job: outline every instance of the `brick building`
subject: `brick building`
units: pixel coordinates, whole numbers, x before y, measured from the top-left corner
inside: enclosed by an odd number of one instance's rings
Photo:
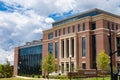
[[[80,69],[95,69],[96,67],[96,58],[99,52],[103,50],[109,55],[109,28],[111,29],[112,39],[111,37],[112,43],[112,50],[113,52],[118,49],[117,44],[119,43],[120,45],[120,16],[101,10],[97,9],[94,9],[71,17],[55,22],[51,25],[53,25],[51,29],[43,31],[43,53],[44,51],[43,57],[45,56],[50,52],[55,55],[56,61],[56,65],[59,67],[57,68],[61,67],[61,73],[66,74],[66,72],[70,71],[70,57],[72,57],[72,59],[71,66],[73,71]],[[113,55],[113,59],[114,63],[113,65],[115,65],[116,61],[115,57],[118,57],[115,55]],[[118,58],[117,59],[118,61]]]
[[[56,60],[57,72],[60,73],[65,74],[70,71],[70,56],[71,58],[71,65],[72,71],[75,71],[79,69],[95,69],[96,67],[96,58],[99,52],[103,50],[109,55],[110,50],[109,49],[109,38],[110,40],[109,33],[109,29],[111,29],[112,39],[111,37],[112,43],[112,52],[116,51],[119,47],[120,49],[120,16],[113,14],[102,10],[96,9],[94,9],[89,11],[70,17],[65,19],[52,23],[52,28],[48,30],[43,31],[42,51],[42,58],[49,54],[47,53],[51,53],[55,56]],[[17,48],[15,48],[15,54],[14,69],[14,73],[15,75],[19,73],[15,72],[17,71],[18,62],[18,58],[17,54],[19,49]],[[115,54],[114,56],[113,54],[113,60],[114,64],[112,65],[118,65],[119,67],[119,62],[120,60],[119,55]]]

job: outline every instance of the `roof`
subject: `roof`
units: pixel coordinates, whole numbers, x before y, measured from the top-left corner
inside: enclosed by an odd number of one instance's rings
[[[66,22],[71,19],[73,19],[74,21],[74,17],[75,18],[82,16],[86,14],[93,13],[91,12],[96,12],[100,14],[101,13],[102,13],[113,16],[119,18],[120,18],[120,16],[114,14],[100,9],[95,8],[95,9],[90,10],[76,15],[63,19],[52,23],[53,25],[53,27],[57,25],[54,25],[58,23],[59,26],[59,22],[60,23],[64,24],[65,21]],[[92,16],[92,15],[91,14],[91,16]],[[85,17],[86,16],[84,16],[84,17]],[[71,21],[72,21],[72,20],[71,20]],[[63,22],[63,23],[62,23],[62,22]]]

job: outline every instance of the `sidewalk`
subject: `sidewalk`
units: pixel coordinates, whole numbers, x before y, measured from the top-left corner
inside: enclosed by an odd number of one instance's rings
[[[29,79],[33,80],[31,79],[36,80],[49,80],[46,78],[47,79],[43,78],[34,78],[21,76],[15,76],[18,78],[28,79],[29,80]],[[51,80],[60,80],[58,79],[48,79]]]

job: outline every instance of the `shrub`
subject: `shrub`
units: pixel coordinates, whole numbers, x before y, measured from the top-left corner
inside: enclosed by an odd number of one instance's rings
[[[30,76],[34,78],[35,75],[33,74]]]

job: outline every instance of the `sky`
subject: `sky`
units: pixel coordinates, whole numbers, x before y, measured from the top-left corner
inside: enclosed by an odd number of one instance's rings
[[[4,64],[6,62],[7,58],[11,63],[13,66],[14,58],[14,48],[17,46],[24,45],[26,41],[27,42],[42,38],[42,31],[48,29],[52,27],[52,23],[54,22],[76,14],[78,14],[85,11],[96,8],[104,10],[115,14],[120,15],[120,0],[0,0],[0,64]]]

